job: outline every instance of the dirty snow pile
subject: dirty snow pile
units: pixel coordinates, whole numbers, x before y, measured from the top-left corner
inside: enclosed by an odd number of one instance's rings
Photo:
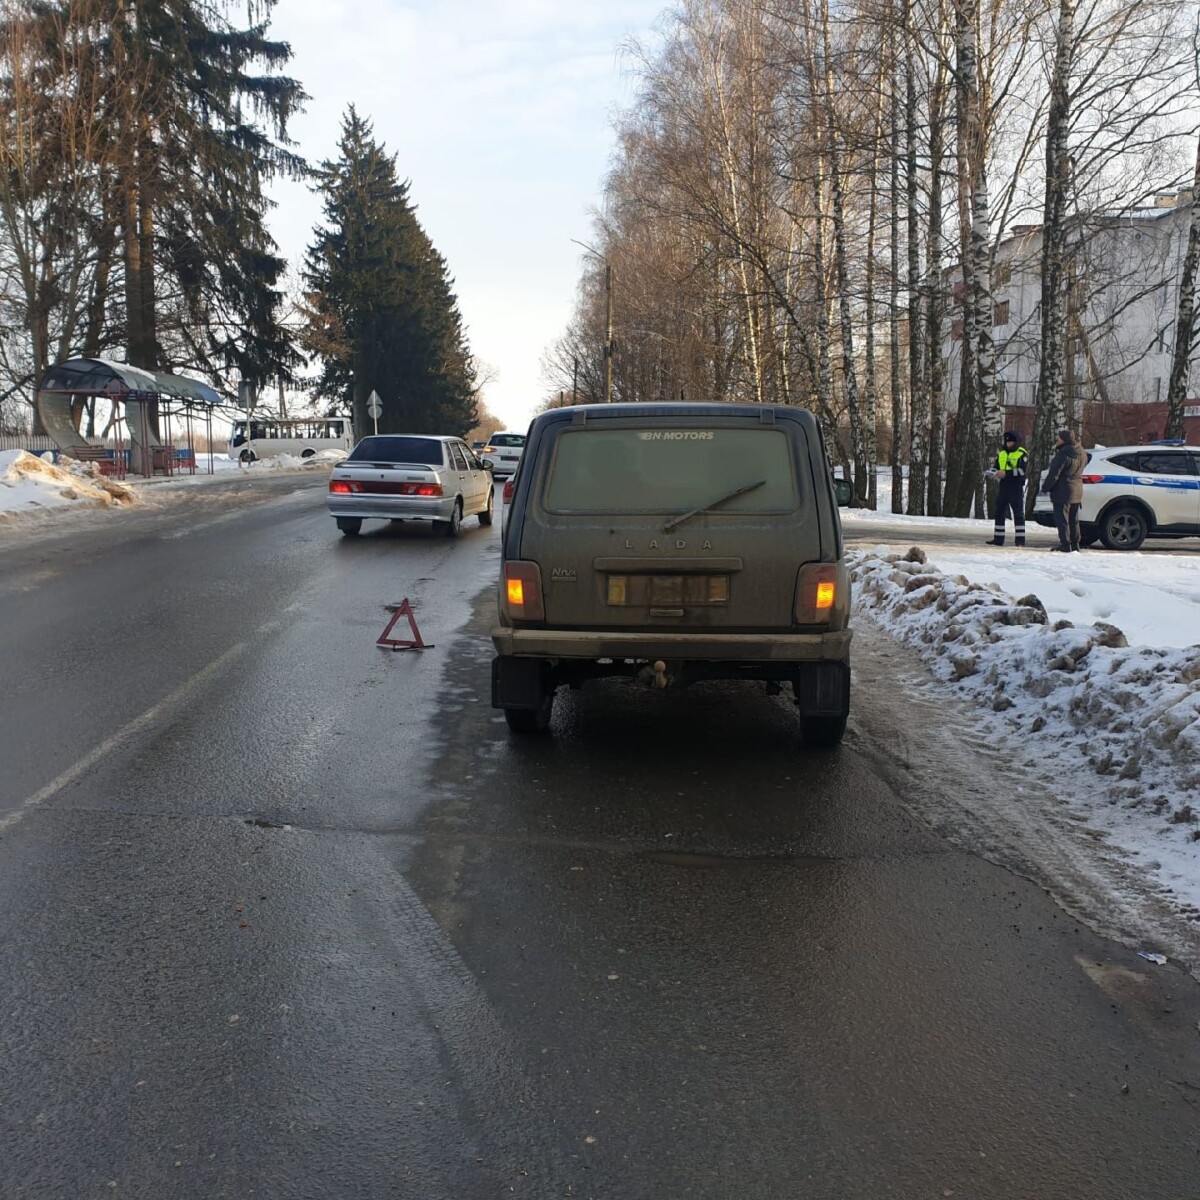
[[[0,519],[32,513],[69,508],[88,508],[131,505],[136,502],[133,490],[101,475],[98,464],[78,462],[65,456],[55,465],[23,450],[0,451]]]
[[[1182,647],[1130,646],[1120,628],[1102,621],[1083,625],[1049,618],[1043,602],[1033,593],[1015,600],[997,587],[941,573],[916,546],[903,555],[883,548],[849,554],[857,608],[920,653],[933,672],[978,712],[993,743],[1036,758],[1046,779],[1064,801],[1158,871],[1160,879],[1180,897],[1200,894],[1200,646]]]
[[[259,458],[247,465],[250,470],[259,471],[267,470],[328,469],[334,464],[345,460],[348,452],[338,449],[325,449],[307,457],[285,454]]]

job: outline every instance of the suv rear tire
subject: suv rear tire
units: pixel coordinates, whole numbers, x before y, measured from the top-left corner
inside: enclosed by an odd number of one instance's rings
[[[817,748],[834,747],[842,741],[847,727],[847,716],[813,716],[802,718],[802,737],[806,746]]]
[[[1100,528],[1100,535],[1106,547],[1113,550],[1136,551],[1143,543],[1149,531],[1147,519],[1141,509],[1131,504],[1122,504],[1112,509],[1105,516]]]
[[[549,728],[553,711],[554,699],[554,692],[545,692],[537,709],[520,708],[505,708],[504,713],[507,724],[512,732],[524,735],[546,733]]]

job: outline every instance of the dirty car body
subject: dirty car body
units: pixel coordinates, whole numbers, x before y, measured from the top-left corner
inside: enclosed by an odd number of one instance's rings
[[[659,687],[711,679],[764,680],[772,690],[791,685],[808,742],[827,744],[841,739],[849,706],[850,591],[835,493],[819,428],[811,414],[803,409],[715,404],[610,404],[553,410],[534,419],[504,530],[498,625],[494,630],[493,701],[518,733],[547,729],[556,689],[604,676],[629,675]]]

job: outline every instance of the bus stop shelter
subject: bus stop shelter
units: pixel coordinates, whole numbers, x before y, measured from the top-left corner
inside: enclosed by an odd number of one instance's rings
[[[97,461],[105,472],[123,477],[127,470],[145,476],[197,471],[196,439],[203,430],[209,448],[208,473],[213,471],[211,452],[213,410],[226,404],[221,394],[207,384],[186,376],[150,371],[99,358],[75,358],[53,365],[40,381],[35,398],[35,409],[42,426],[62,453],[84,461]],[[81,432],[87,412],[95,410],[97,401],[106,402],[105,427],[99,434]]]

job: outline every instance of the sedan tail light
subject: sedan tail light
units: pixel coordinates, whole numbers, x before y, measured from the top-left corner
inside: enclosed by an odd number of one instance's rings
[[[424,497],[440,497],[444,494],[441,484],[431,483],[406,483],[401,486],[400,494]]]
[[[339,480],[331,480],[328,491],[332,494],[353,494],[360,490],[359,486],[353,481]]]
[[[1094,484],[1103,482],[1105,476],[1090,474],[1086,474],[1081,477],[1083,483]]]
[[[830,621],[838,596],[838,568],[836,564],[813,563],[804,565],[798,573],[795,597],[794,612],[796,623],[802,625],[826,624]]]
[[[504,579],[503,602],[506,613],[515,620],[537,621],[544,620],[545,615],[540,568],[536,562],[512,560],[504,564]]]

